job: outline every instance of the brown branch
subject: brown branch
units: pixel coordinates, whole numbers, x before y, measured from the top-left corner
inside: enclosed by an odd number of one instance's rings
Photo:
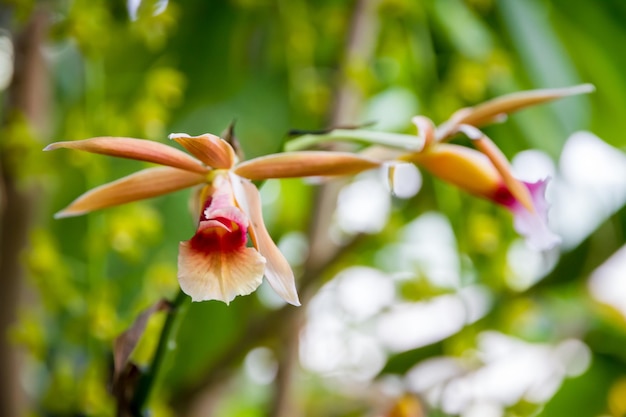
[[[331,125],[338,125],[354,123],[360,112],[365,93],[350,76],[349,68],[360,67],[365,68],[370,59],[375,47],[378,30],[378,19],[377,14],[379,0],[358,0],[356,4],[352,16],[343,65],[340,75],[331,118]],[[341,179],[321,185],[317,191],[312,221],[309,228],[309,256],[305,265],[305,276],[301,281],[301,296],[303,305],[307,305],[310,298],[316,293],[321,274],[324,270],[316,267],[323,264],[328,266],[339,253],[345,253],[346,248],[341,248],[337,243],[330,239],[329,232],[339,193],[348,179]],[[282,343],[278,345],[279,369],[275,383],[274,397],[269,415],[273,417],[290,417],[302,415],[293,399],[293,377],[297,367],[300,330],[305,323],[304,308],[287,317],[286,333],[282,335]],[[329,149],[341,150],[337,144],[331,144]],[[306,277],[308,286],[304,289],[302,284]]]
[[[1,226],[2,233],[0,240],[2,251],[0,255],[0,277],[2,277],[2,291],[0,291],[0,332],[2,336],[0,343],[0,416],[16,416],[21,414],[18,410],[23,409],[23,394],[18,383],[20,358],[16,349],[9,342],[6,336],[8,331],[14,324],[17,318],[16,313],[20,297],[23,272],[19,261],[20,255],[26,244],[26,238],[31,216],[32,199],[17,189],[14,179],[6,169],[6,165],[2,164],[1,168],[4,193],[3,198],[7,205],[2,213]]]
[[[345,54],[338,78],[338,87],[333,106],[330,126],[353,124],[360,113],[364,94],[356,80],[350,78],[350,68],[363,66],[370,58],[373,52],[378,31],[377,14],[377,7],[380,0],[359,0],[355,5],[347,41]],[[332,214],[335,208],[339,191],[346,181],[338,180],[320,186],[317,191],[313,217],[309,230],[310,255],[307,263],[313,265],[322,263],[337,250],[337,245],[330,239],[328,234],[331,224]],[[338,144],[332,144],[326,148],[333,150],[346,150]]]
[[[269,416],[297,416],[302,414],[294,403],[293,398],[293,383],[295,367],[298,362],[299,339],[300,329],[304,325],[306,309],[301,308],[294,311],[286,318],[287,322],[283,327],[280,336],[280,343],[277,350],[278,356],[278,370],[274,384],[274,392],[273,399],[269,412]]]
[[[25,190],[18,185],[19,181],[11,170],[11,151],[5,149],[0,154],[0,189],[2,193],[2,204],[0,208],[0,276],[2,280],[2,291],[0,291],[0,382],[0,416],[15,416],[24,414],[24,396],[19,383],[19,373],[20,357],[16,349],[8,343],[6,336],[7,332],[16,320],[16,313],[21,296],[24,271],[20,262],[20,256],[27,244],[27,234],[31,223],[35,197],[34,190]],[[12,122],[11,117],[23,117],[40,133],[45,130],[48,111],[47,93],[48,77],[41,49],[47,30],[48,23],[47,13],[35,13],[28,24],[15,38],[14,76],[8,92],[9,96],[5,114],[8,115],[2,122],[5,127]],[[10,13],[5,9],[2,13],[4,19]]]

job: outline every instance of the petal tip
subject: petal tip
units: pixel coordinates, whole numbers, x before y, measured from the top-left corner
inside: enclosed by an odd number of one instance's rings
[[[168,135],[168,139],[173,140],[180,138],[190,138],[191,136],[185,133],[172,133]]]
[[[596,91],[596,86],[590,83],[586,83],[580,85],[574,86],[570,88],[570,94],[574,95],[577,94],[582,94],[591,93]]]
[[[466,124],[461,124],[458,126],[458,130],[465,134],[470,140],[476,141],[481,139],[485,136],[483,132],[477,128],[473,126]]]
[[[86,213],[86,211],[82,211],[78,212],[64,209],[58,212],[53,215],[54,220],[55,219],[62,219],[71,217],[75,217]]]

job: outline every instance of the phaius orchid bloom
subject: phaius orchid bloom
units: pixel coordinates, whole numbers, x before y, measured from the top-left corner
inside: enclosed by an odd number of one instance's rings
[[[426,117],[418,116],[413,119],[422,142],[421,148],[400,156],[400,160],[411,162],[426,169],[436,176],[459,187],[472,194],[489,199],[511,211],[514,217],[514,226],[517,232],[526,238],[528,245],[538,250],[548,250],[560,243],[561,239],[548,228],[548,212],[549,206],[545,199],[545,191],[548,179],[532,183],[522,182],[513,176],[509,162],[501,151],[478,127],[505,118],[508,114],[523,108],[571,95],[591,92],[595,88],[591,85],[586,84],[569,88],[521,92],[498,98],[471,108],[461,109],[451,116],[449,120],[437,127]],[[462,133],[471,139],[478,150],[447,143],[456,133]]]
[[[263,222],[259,192],[250,180],[314,176],[350,175],[378,166],[377,161],[349,153],[313,151],[291,152],[270,155],[238,163],[236,153],[230,144],[219,137],[209,134],[194,137],[184,134],[173,134],[169,136],[194,156],[160,143],[142,139],[107,137],[53,143],[43,150],[66,148],[156,163],[165,166],[145,169],[136,173],[96,188],[82,195],[55,216],[59,218],[79,215],[95,210],[161,195],[201,184],[205,184],[198,194],[199,219],[196,233],[190,240],[179,243],[178,278],[182,290],[195,301],[220,300],[229,303],[238,295],[248,295],[260,285],[264,275],[273,289],[288,303],[299,305],[294,276],[289,264],[271,238]],[[249,236],[253,246],[247,246]]]
[[[494,166],[486,155],[476,150],[458,145],[445,143],[435,145],[424,151],[405,155],[401,159],[414,163],[430,172],[434,175],[474,195],[488,199],[510,210],[514,217],[514,227],[519,234],[525,237],[529,245],[538,250],[547,250],[560,243],[560,238],[549,229],[547,214],[549,206],[544,197],[547,179],[542,180],[535,183],[518,182],[522,188],[522,198],[515,196],[499,171]]]
[[[508,114],[524,108],[572,95],[592,92],[594,88],[590,83],[567,88],[538,90],[521,92],[497,98],[476,106],[459,110],[437,128],[430,119],[417,115],[413,120],[418,129],[418,136],[353,129],[336,129],[320,134],[306,134],[288,144],[287,148],[293,150],[306,148],[322,142],[345,140],[374,145],[361,153],[384,161],[391,168],[389,178],[393,182],[393,169],[397,162],[410,162],[429,171],[436,176],[472,194],[489,199],[509,209],[514,214],[514,225],[518,233],[526,237],[529,245],[540,250],[550,249],[560,242],[560,238],[549,230],[547,223],[548,206],[544,196],[547,179],[534,183],[525,183],[514,177],[507,159],[494,143],[479,130],[480,126],[504,119]],[[471,139],[478,150],[446,143],[459,133],[463,133]]]
[[[514,177],[507,159],[497,146],[482,132],[474,126],[465,124],[457,124],[452,130],[449,122],[446,126],[448,136],[460,132],[469,137],[480,151],[454,144],[440,143],[445,136],[438,132],[427,118],[420,116],[413,119],[424,141],[423,150],[403,155],[400,159],[412,162],[424,168],[440,178],[457,186],[472,194],[488,199],[509,209],[514,217],[514,226],[517,232],[526,238],[528,245],[538,250],[550,249],[560,243],[561,239],[548,228],[548,212],[549,206],[545,199],[546,179],[533,183],[522,182]]]

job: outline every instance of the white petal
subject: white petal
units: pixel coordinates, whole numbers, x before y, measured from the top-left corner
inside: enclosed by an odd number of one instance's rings
[[[515,212],[514,226],[516,231],[521,235],[525,237],[528,244],[531,248],[538,250],[549,250],[561,243],[561,238],[549,229],[547,222],[537,213],[531,213],[523,207],[520,206],[519,211]]]
[[[179,246],[178,269],[178,279],[182,290],[191,297],[193,301],[220,300],[228,304],[238,295],[246,295],[256,290],[261,283],[265,267],[265,259],[253,248],[243,248],[237,251],[227,252],[214,252],[208,253],[196,250],[187,242],[182,242]]]
[[[518,202],[514,203],[510,208],[514,215],[514,227],[519,234],[525,237],[529,246],[537,250],[549,250],[556,246],[561,242],[561,238],[549,229],[548,224],[548,213],[549,205],[545,199],[545,190],[548,180],[542,180],[535,183],[525,183],[531,195],[533,204],[535,211],[531,213]]]

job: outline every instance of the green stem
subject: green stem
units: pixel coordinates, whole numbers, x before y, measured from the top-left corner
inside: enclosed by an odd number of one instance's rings
[[[131,403],[131,411],[133,416],[141,416],[144,408],[155,385],[161,371],[170,355],[176,348],[176,339],[179,328],[185,313],[189,305],[189,297],[180,289],[174,300],[171,303],[171,308],[168,314],[161,333],[155,353],[150,366],[140,378]]]
[[[285,146],[285,151],[295,151],[309,148],[316,145],[328,142],[348,141],[372,145],[380,145],[412,151],[421,150],[423,146],[423,140],[416,135],[403,134],[383,132],[369,130],[349,129],[337,129],[328,133],[320,134],[306,134],[288,142]]]

